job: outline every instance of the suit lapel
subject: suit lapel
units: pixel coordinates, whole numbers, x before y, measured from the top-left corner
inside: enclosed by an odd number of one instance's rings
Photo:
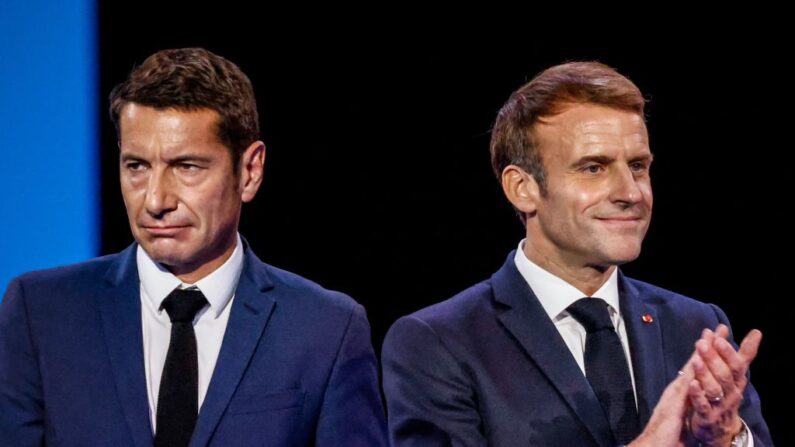
[[[266,267],[251,251],[246,244],[244,266],[235,294],[229,319],[223,341],[205,400],[202,405],[191,442],[192,447],[204,446],[208,444],[215,429],[227,407],[258,345],[276,302],[266,292],[273,287]]]
[[[623,320],[626,326],[632,360],[638,404],[638,410],[641,426],[645,426],[666,385],[661,328],[656,309],[652,306],[641,296],[636,288],[620,273],[619,282],[619,294],[620,306]]]
[[[515,250],[509,254],[508,259],[501,269],[492,276],[492,283],[496,301],[502,304],[503,310],[498,311],[498,317],[504,326],[520,344],[574,412],[588,429],[598,444],[606,446],[612,443],[611,429],[600,405],[591,388],[551,320],[514,264]]]
[[[137,245],[133,244],[120,254],[105,276],[106,288],[100,291],[97,296],[106,341],[117,392],[124,416],[130,429],[135,445],[139,447],[151,446],[153,441],[151,425],[149,419],[149,410],[144,366],[140,298],[140,285],[136,262],[136,249]]]

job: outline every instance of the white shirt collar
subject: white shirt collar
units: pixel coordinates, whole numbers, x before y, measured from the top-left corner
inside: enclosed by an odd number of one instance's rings
[[[565,281],[542,268],[528,259],[523,250],[524,238],[519,244],[514,259],[515,265],[538,299],[551,320],[555,320],[569,313],[562,314],[571,304],[585,296],[583,292]],[[616,313],[620,312],[619,304],[617,267],[607,280],[592,296],[600,298],[607,302],[611,309]]]
[[[221,266],[194,284],[188,284],[184,283],[165,268],[152,260],[139,243],[137,248],[136,259],[139,277],[143,288],[154,309],[160,310],[162,302],[176,287],[186,288],[195,286],[202,292],[209,303],[214,319],[218,317],[234,295],[243,266],[243,248],[241,239],[238,233],[236,240],[236,246],[230,258]]]

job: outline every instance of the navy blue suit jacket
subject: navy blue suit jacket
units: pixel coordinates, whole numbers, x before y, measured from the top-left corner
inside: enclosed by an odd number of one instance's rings
[[[193,433],[191,446],[386,446],[386,429],[368,323],[363,308],[345,295],[327,290],[303,278],[263,263],[246,247],[243,267],[217,363]],[[134,244],[123,252],[76,265],[26,274],[12,281],[0,308],[0,445],[20,447],[47,445],[80,446],[146,447],[153,445],[144,372],[139,283]]]
[[[452,298],[398,320],[387,333],[382,352],[383,376],[391,440],[394,446],[564,446],[568,447],[611,446],[612,438],[608,422],[596,397],[554,325],[531,290],[514,265],[512,252],[504,266],[488,280],[474,286]],[[640,421],[645,426],[663,390],[687,361],[703,328],[714,328],[720,323],[729,323],[720,309],[653,286],[620,276],[620,308],[626,325],[635,377]],[[740,414],[753,431],[757,447],[772,445],[767,427],[761,415],[759,399],[753,387],[748,385]],[[648,314],[654,320],[645,324],[641,317]]]

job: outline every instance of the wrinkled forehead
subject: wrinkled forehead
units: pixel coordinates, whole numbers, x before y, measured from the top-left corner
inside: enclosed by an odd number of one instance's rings
[[[223,153],[229,152],[226,147],[218,138],[216,129],[217,113],[208,109],[192,111],[182,111],[174,109],[158,109],[132,104],[125,107],[121,116],[121,123],[119,147],[122,154],[139,153],[151,153],[155,151],[165,156],[173,157],[179,155],[202,154],[206,156],[214,152]]]
[[[635,112],[593,104],[579,104],[566,108],[558,114],[540,118],[533,126],[532,133],[543,155],[548,157],[558,155],[564,156],[573,153],[584,153],[614,150],[649,151],[648,133],[642,116]]]

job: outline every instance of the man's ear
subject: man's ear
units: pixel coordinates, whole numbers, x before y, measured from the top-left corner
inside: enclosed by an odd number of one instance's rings
[[[261,141],[255,141],[242,153],[239,162],[239,168],[240,172],[239,179],[239,188],[242,201],[247,202],[253,200],[262,182],[264,171],[266,149],[265,144]]]
[[[538,184],[534,177],[516,165],[508,165],[503,171],[501,177],[501,182],[504,194],[514,207],[514,208],[527,217],[534,215],[537,209],[538,202],[540,198],[540,189]]]

